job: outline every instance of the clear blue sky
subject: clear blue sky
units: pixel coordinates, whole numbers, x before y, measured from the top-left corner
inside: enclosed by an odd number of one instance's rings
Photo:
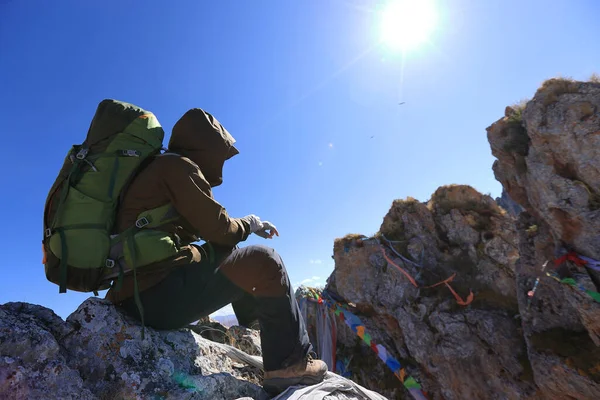
[[[42,217],[44,200],[69,147],[83,140],[98,102],[107,97],[128,101],[155,112],[167,132],[188,108],[202,107],[215,115],[237,139],[241,153],[225,165],[224,185],[215,190],[216,197],[234,217],[253,213],[276,224],[282,236],[268,242],[282,253],[294,284],[310,278],[321,284],[333,269],[332,248],[334,238],[350,233],[375,234],[393,199],[412,196],[425,201],[440,184],[465,183],[497,197],[501,189],[491,173],[492,158],[484,129],[503,114],[505,106],[532,95],[542,80],[560,74],[583,80],[600,67],[600,4],[596,1],[546,1],[468,0],[438,1],[439,22],[428,43],[403,56],[379,46],[374,1],[357,0],[251,1],[25,1],[0,1],[0,118],[4,150],[0,162],[4,229],[0,230],[1,267],[0,302],[23,301],[49,306],[64,318],[88,296],[74,292],[58,295],[58,287],[46,281],[41,260]],[[265,243],[261,238],[253,238],[246,243]]]

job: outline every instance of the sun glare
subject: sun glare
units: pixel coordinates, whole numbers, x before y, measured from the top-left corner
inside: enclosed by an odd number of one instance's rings
[[[417,47],[427,40],[432,31],[435,26],[437,18],[435,7],[431,0],[391,0],[383,8],[380,15],[380,38],[381,42],[392,50],[401,50],[405,51]]]

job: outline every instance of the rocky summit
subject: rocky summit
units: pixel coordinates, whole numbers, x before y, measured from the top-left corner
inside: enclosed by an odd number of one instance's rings
[[[505,115],[486,129],[494,161],[492,171],[505,190],[497,200],[464,184],[439,187],[427,202],[409,198],[393,202],[376,235],[351,234],[334,241],[335,268],[324,289],[300,288],[297,293],[314,347],[334,372],[391,399],[516,399],[585,400],[600,399],[600,174],[600,84],[559,78],[546,81],[531,100],[505,109]],[[141,341],[141,327],[106,301],[91,297],[64,321],[47,308],[24,303],[8,303],[0,306],[0,397],[8,399],[210,399],[268,398],[260,385],[262,371],[254,364],[233,359],[221,343],[234,345],[255,359],[261,352],[259,333],[242,327],[227,328],[207,319],[179,331],[156,331],[146,327],[146,339]],[[364,399],[368,390],[358,389],[352,394],[330,395],[330,399]]]
[[[486,130],[493,155],[497,158],[492,171],[505,190],[497,201],[465,185],[442,186],[424,203],[411,198],[394,201],[377,234],[372,237],[353,233],[334,242],[335,269],[323,290],[299,290],[298,296],[309,300],[305,307],[311,337],[324,351],[338,372],[393,399],[416,398],[443,399],[600,399],[600,391],[600,239],[600,83],[555,79],[545,82],[530,101],[505,109],[505,115]]]

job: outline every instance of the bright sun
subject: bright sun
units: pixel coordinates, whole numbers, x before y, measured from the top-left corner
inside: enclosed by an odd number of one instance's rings
[[[417,47],[427,39],[435,26],[437,18],[435,7],[431,0],[390,0],[381,11],[380,18],[380,38],[381,42],[392,50],[401,50],[405,51]]]

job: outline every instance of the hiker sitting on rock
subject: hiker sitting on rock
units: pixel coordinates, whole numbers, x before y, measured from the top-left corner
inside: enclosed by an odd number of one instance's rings
[[[167,153],[157,156],[142,170],[129,187],[123,198],[117,217],[117,232],[122,232],[135,223],[138,215],[143,211],[170,204],[181,218],[160,229],[178,236],[182,244],[196,242],[200,237],[207,242],[202,245],[183,245],[176,256],[147,268],[138,275],[138,286],[146,325],[159,329],[176,329],[181,328],[232,303],[240,324],[247,326],[257,320],[259,324],[265,372],[264,388],[272,392],[279,392],[294,384],[314,384],[322,381],[327,370],[326,363],[311,358],[312,348],[282,259],[273,249],[259,244],[237,249],[237,244],[247,239],[251,232],[268,239],[279,234],[274,226],[252,214],[243,218],[231,218],[220,204],[213,199],[211,188],[222,184],[222,169],[225,161],[238,153],[231,135],[212,115],[200,109],[191,109],[174,126]],[[134,298],[134,281],[132,275],[126,275],[120,290],[110,289],[106,297],[135,317],[140,317]]]

